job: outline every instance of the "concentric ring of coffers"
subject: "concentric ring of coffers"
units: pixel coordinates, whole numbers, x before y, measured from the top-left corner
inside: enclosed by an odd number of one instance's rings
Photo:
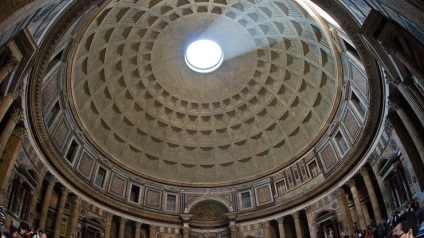
[[[86,132],[85,136],[108,158],[115,160],[127,169],[149,177],[181,183],[213,184],[254,178],[286,164],[312,147],[326,128],[326,122],[331,119],[339,88],[333,53],[323,31],[315,21],[304,9],[290,1],[261,1],[254,4],[249,1],[237,1],[228,6],[225,1],[207,2],[163,1],[153,6],[141,5],[144,3],[112,2],[92,21],[77,46],[72,67],[72,87],[71,92],[76,112],[75,116]],[[187,68],[184,61],[185,50],[188,43],[206,36],[214,40],[222,47],[224,58],[222,65],[214,72],[200,75]]]

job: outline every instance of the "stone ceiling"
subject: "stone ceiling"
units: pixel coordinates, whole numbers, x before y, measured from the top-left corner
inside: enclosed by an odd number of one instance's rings
[[[332,119],[340,86],[337,79],[334,56],[325,34],[316,20],[294,1],[286,0],[270,1],[201,0],[131,1],[110,2],[92,21],[80,37],[71,64],[71,92],[74,110],[85,135],[107,158],[112,159],[126,168],[148,177],[173,182],[205,184],[215,184],[256,178],[291,162],[313,147]],[[192,71],[184,64],[184,50],[191,41],[202,38],[213,39],[220,45],[224,53],[224,64],[211,74],[200,74]]]

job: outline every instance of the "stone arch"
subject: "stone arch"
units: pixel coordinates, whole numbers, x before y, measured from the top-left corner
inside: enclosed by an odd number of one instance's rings
[[[222,204],[227,208],[229,212],[233,211],[232,203],[229,201],[221,197],[217,196],[202,196],[193,200],[188,203],[185,209],[186,212],[190,211],[194,206],[201,202],[206,201],[214,201],[218,202]]]

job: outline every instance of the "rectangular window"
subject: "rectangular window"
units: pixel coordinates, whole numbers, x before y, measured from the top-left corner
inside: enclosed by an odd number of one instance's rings
[[[75,155],[78,149],[79,145],[75,140],[72,140],[71,144],[70,145],[66,154],[66,159],[71,163],[73,162]]]
[[[61,109],[60,106],[59,101],[56,101],[56,102],[52,108],[46,113],[46,117],[45,120],[48,128],[49,127],[52,125],[52,124],[54,120],[57,116]]]
[[[245,209],[243,208],[248,208],[252,207],[251,201],[250,192],[244,192],[240,194],[242,195],[241,196],[242,208]]]
[[[174,195],[168,194],[167,197],[167,201],[166,210],[171,211],[176,211],[176,195]]]
[[[341,151],[344,153],[348,150],[348,146],[345,139],[344,138],[341,133],[342,132],[338,132],[335,137],[335,139]]]
[[[106,176],[106,170],[101,167],[99,167],[95,181],[95,184],[100,187],[103,187],[105,178]]]
[[[139,203],[140,187],[134,184],[132,184],[130,194],[130,201],[132,202]]]
[[[367,111],[367,107],[366,106],[352,90],[351,99],[351,100],[353,104],[359,112],[362,115],[360,116],[364,116]]]

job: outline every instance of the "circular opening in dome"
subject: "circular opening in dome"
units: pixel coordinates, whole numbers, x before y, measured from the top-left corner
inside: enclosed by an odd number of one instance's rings
[[[223,61],[223,53],[220,46],[216,42],[209,40],[197,40],[190,44],[186,50],[185,57],[185,61],[188,67],[192,70],[196,72],[203,73],[209,73],[214,71],[219,68]]]

